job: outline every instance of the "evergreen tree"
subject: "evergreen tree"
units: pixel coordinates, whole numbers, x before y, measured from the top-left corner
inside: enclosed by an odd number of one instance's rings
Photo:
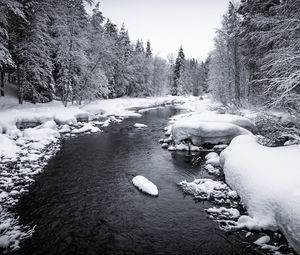
[[[171,94],[175,96],[176,95],[178,95],[178,90],[179,80],[184,70],[185,57],[182,46],[180,49],[178,53],[178,55],[175,62],[173,77],[173,84]]]
[[[151,48],[150,41],[147,41],[146,52],[146,56],[147,58],[151,58],[152,56],[152,52]]]
[[[11,54],[8,48],[9,38],[8,32],[9,24],[9,18],[11,14],[12,17],[21,19],[25,22],[25,16],[22,10],[21,4],[14,0],[0,0],[0,96],[4,96],[4,79],[5,73],[12,73],[16,68],[15,62],[14,62]]]

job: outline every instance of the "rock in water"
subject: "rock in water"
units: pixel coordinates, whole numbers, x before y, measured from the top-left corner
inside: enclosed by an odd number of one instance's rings
[[[141,175],[134,177],[132,180],[133,185],[139,189],[141,191],[150,195],[154,196],[158,196],[158,191],[157,186],[150,181],[146,178],[143,176],[139,176]]]

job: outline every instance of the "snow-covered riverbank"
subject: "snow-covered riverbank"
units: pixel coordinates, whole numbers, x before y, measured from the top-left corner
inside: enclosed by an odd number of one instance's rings
[[[197,199],[204,200],[214,200],[218,206],[206,209],[209,215],[220,223],[220,227],[225,230],[246,229],[250,231],[257,230],[261,231],[270,230],[275,232],[274,237],[281,236],[276,231],[280,230],[296,252],[300,253],[300,225],[299,220],[300,216],[299,203],[300,170],[299,165],[300,146],[295,145],[272,148],[261,145],[257,142],[257,137],[250,132],[255,129],[253,122],[249,118],[227,114],[218,114],[209,110],[211,104],[207,98],[201,102],[190,102],[181,106],[193,111],[188,113],[175,116],[170,119],[170,124],[166,129],[166,135],[170,137],[162,140],[164,149],[169,146],[169,150],[187,150],[198,151],[203,149],[199,146],[222,143],[213,148],[213,152],[207,154],[205,169],[210,175],[217,176],[224,172],[226,183],[214,178],[210,179],[204,178],[197,179],[191,182],[185,181],[180,182],[183,191],[192,195]],[[254,243],[264,249],[279,255],[286,245],[280,245],[268,237],[264,242],[256,241]],[[236,209],[238,205],[237,194],[241,199],[241,203],[246,211],[240,212]],[[247,238],[251,236],[251,232],[246,232]],[[219,151],[223,151],[219,156]],[[228,148],[225,144],[229,144]]]
[[[195,98],[171,97],[162,97],[160,98],[127,98],[107,100],[100,100],[84,106],[80,106],[76,105],[65,108],[60,102],[55,102],[35,105],[27,103],[21,106],[12,104],[10,100],[1,103],[0,118],[0,166],[1,170],[0,175],[0,248],[9,251],[18,249],[21,240],[28,237],[33,233],[34,229],[24,226],[19,225],[18,216],[11,213],[10,210],[19,200],[24,193],[28,192],[28,188],[34,181],[36,175],[40,174],[50,158],[60,149],[60,138],[100,132],[102,127],[106,127],[113,122],[117,123],[128,117],[140,117],[141,115],[137,110],[145,111],[150,108],[176,104],[185,102],[189,100],[196,100]]]

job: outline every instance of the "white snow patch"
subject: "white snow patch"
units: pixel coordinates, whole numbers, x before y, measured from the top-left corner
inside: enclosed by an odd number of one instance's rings
[[[148,126],[144,124],[140,123],[135,123],[134,126],[136,128],[147,128]]]
[[[254,240],[254,244],[261,246],[269,242],[270,242],[271,239],[270,238],[268,235],[264,235],[266,236],[263,236],[259,238],[255,241]]]
[[[79,134],[87,132],[95,133],[97,132],[101,132],[101,130],[97,127],[93,126],[91,123],[87,123],[85,124],[80,128],[71,130],[71,134]]]
[[[300,254],[300,172],[299,168],[300,164],[300,145],[285,146],[273,148],[263,146],[258,144],[254,136],[239,136],[232,141],[229,147],[222,152],[220,161],[223,168],[227,183],[236,190],[241,198],[241,201],[248,211],[249,216],[241,216],[238,223],[242,227],[247,227],[250,229],[264,229],[275,230],[280,229],[296,252]]]
[[[238,218],[240,216],[240,212],[237,209],[233,208],[227,208],[223,207],[217,208],[218,207],[213,207],[205,210],[207,211],[207,212],[215,217],[219,219],[231,219]]]
[[[134,177],[132,180],[133,185],[143,192],[149,194],[153,196],[158,196],[158,190],[156,185],[143,176],[139,176],[141,175]]]
[[[181,143],[179,144],[175,144],[175,146],[171,146],[167,149],[170,151],[200,151],[200,148],[197,146],[184,144],[185,143]]]
[[[214,199],[216,202],[221,203],[230,203],[229,198],[234,198],[236,197],[234,192],[224,183],[220,181],[217,181],[209,179],[204,178],[202,179],[197,179],[192,182],[183,181],[179,183],[179,184],[183,190],[185,192],[192,195],[197,199],[205,200]]]
[[[211,158],[207,160],[206,159],[206,164],[209,164],[215,167],[218,166],[220,166],[220,160],[219,156],[217,157]]]
[[[18,147],[15,141],[9,138],[9,136],[5,134],[0,134],[0,159],[1,157],[10,158],[14,158],[16,157],[18,152],[20,151],[20,147]]]

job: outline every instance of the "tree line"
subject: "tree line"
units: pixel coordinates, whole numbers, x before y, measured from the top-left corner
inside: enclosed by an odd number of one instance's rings
[[[269,107],[282,107],[289,110],[299,112],[300,80],[300,0],[242,0],[240,5],[230,2],[227,12],[223,17],[221,29],[218,30],[215,39],[215,46],[210,57],[209,76],[209,89],[216,98],[226,104],[233,103],[237,105],[247,102],[262,105]]]
[[[101,13],[99,2],[95,5],[91,15],[88,15],[85,9],[85,4],[92,4],[92,0],[0,0],[0,48],[1,96],[4,96],[5,80],[17,85],[19,102],[21,105],[25,99],[34,102],[48,102],[54,99],[60,99],[66,106],[68,102],[78,102],[100,98],[114,98],[124,96],[157,96],[172,93],[173,95],[190,94],[198,95],[206,85],[207,75],[205,64],[193,59],[185,59],[182,47],[175,64],[172,56],[168,61],[153,55],[149,40],[145,47],[142,41],[131,42],[128,31],[123,24],[120,29]]]

